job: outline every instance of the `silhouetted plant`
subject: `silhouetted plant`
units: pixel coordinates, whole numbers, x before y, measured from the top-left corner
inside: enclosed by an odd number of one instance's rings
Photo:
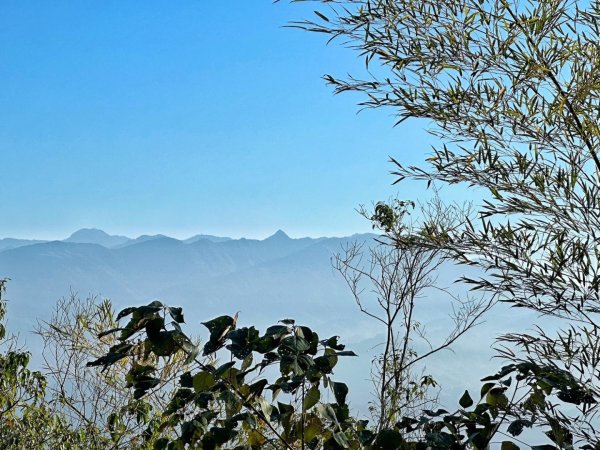
[[[482,320],[483,315],[493,306],[491,301],[466,294],[460,295],[437,283],[437,273],[444,262],[444,255],[439,249],[415,246],[398,248],[389,236],[407,236],[414,233],[415,224],[411,215],[416,207],[414,203],[394,200],[388,203],[378,202],[372,213],[363,207],[358,212],[372,222],[373,228],[387,233],[368,245],[362,244],[350,244],[333,258],[334,267],[339,271],[347,283],[361,312],[380,325],[385,336],[382,353],[375,358],[372,367],[372,380],[375,386],[375,401],[369,408],[379,430],[391,427],[403,417],[412,416],[437,405],[437,397],[434,391],[437,384],[433,377],[423,372],[427,359],[438,352],[451,349],[452,345]],[[422,311],[422,303],[428,295],[435,295],[439,302],[445,298],[453,305],[448,318],[451,325],[447,327],[447,334],[428,339],[426,327],[418,319]],[[435,214],[439,221],[444,214],[447,224],[456,226],[466,213],[449,210],[436,210]],[[434,208],[440,202],[431,202],[427,207]]]
[[[176,391],[164,393],[171,398],[166,408],[158,413],[148,430],[148,436],[153,436],[156,432],[166,434],[154,442],[154,448],[263,448],[348,448],[368,441],[372,436],[362,423],[352,418],[346,400],[348,389],[345,384],[331,379],[339,357],[356,355],[345,349],[335,336],[323,340],[310,328],[298,325],[292,320],[283,320],[261,333],[254,327],[237,327],[237,317],[221,316],[204,323],[210,335],[203,347],[202,354],[182,330],[183,316],[181,308],[170,308],[157,301],[146,306],[128,308],[119,313],[117,319],[132,316],[127,324],[107,333],[119,333],[118,341],[108,353],[88,364],[106,369],[126,361],[131,367],[126,378],[136,398],[141,398],[158,389],[162,375],[157,366],[159,358],[169,358],[181,352],[185,353],[192,368],[181,376]]]

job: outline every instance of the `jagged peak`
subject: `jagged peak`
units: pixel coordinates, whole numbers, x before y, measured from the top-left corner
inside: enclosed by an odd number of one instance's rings
[[[283,231],[284,230],[278,229],[274,234],[270,236],[266,239],[264,240],[272,240],[276,239],[279,240],[286,239],[286,240],[291,238]]]

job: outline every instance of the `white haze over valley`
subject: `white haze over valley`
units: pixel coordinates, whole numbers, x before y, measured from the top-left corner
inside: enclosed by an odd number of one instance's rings
[[[49,317],[57,300],[74,293],[80,297],[110,298],[117,310],[127,306],[144,304],[157,299],[168,305],[183,307],[186,320],[185,332],[203,337],[205,330],[199,323],[222,314],[232,315],[239,311],[239,326],[255,325],[261,330],[283,318],[291,318],[316,330],[321,338],[339,334],[342,343],[360,356],[341,359],[334,377],[349,383],[351,406],[362,415],[368,416],[367,405],[370,398],[370,366],[372,358],[382,350],[383,330],[377,323],[360,313],[344,280],[332,267],[331,257],[353,242],[375,245],[375,234],[360,234],[347,237],[293,239],[280,230],[264,240],[238,239],[200,234],[183,241],[162,235],[143,236],[133,239],[123,236],[112,236],[95,229],[83,229],[61,241],[0,239],[0,276],[11,278],[7,288],[9,331],[18,332],[34,353],[34,362],[39,360],[39,343],[31,333],[37,322]],[[441,383],[441,402],[451,409],[466,388],[477,394],[480,387],[479,379],[496,372],[504,362],[493,358],[493,338],[500,333],[531,328],[533,316],[497,304],[478,327],[462,338],[453,348],[428,360],[426,371]],[[453,325],[448,316],[452,309],[451,298],[437,292],[427,292],[420,300],[417,319],[426,326],[430,341],[435,345]],[[444,265],[438,279],[438,285],[449,288],[454,295],[464,295],[466,290],[453,283],[464,272],[465,268]]]

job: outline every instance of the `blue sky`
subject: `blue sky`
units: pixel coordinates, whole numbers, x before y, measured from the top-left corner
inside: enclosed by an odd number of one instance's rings
[[[414,185],[391,186],[389,154],[413,164],[422,160],[431,140],[414,122],[393,129],[392,111],[367,111],[357,115],[357,96],[334,96],[321,78],[324,73],[339,75],[362,69],[362,62],[353,53],[334,44],[326,46],[323,37],[283,27],[287,22],[313,13],[309,7],[265,1],[194,1],[171,2],[91,1],[3,1],[0,5],[0,133],[2,218],[0,237],[63,238],[80,227],[97,227],[114,234],[138,235],[160,233],[181,237],[202,233],[263,238],[281,227],[292,236],[345,235],[369,230],[369,224],[354,211],[355,207],[392,196],[415,197]]]

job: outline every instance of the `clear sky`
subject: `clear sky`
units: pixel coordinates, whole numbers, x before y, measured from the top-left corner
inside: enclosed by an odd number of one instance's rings
[[[304,6],[259,0],[245,1],[205,0],[170,2],[96,1],[7,1],[0,2],[0,127],[1,209],[0,237],[61,239],[81,227],[97,227],[113,234],[139,235],[161,233],[183,238],[198,233],[263,238],[281,227],[292,236],[345,235],[369,230],[369,224],[354,211],[355,207],[399,193],[400,197],[414,197],[415,193],[393,187],[388,155],[410,162],[421,161],[431,140],[412,122],[393,129],[392,111],[367,111],[357,115],[356,96],[334,96],[321,78],[324,73],[340,75],[362,68],[362,62],[351,52],[333,44],[326,46],[323,37],[283,27],[287,22],[313,13]]]

